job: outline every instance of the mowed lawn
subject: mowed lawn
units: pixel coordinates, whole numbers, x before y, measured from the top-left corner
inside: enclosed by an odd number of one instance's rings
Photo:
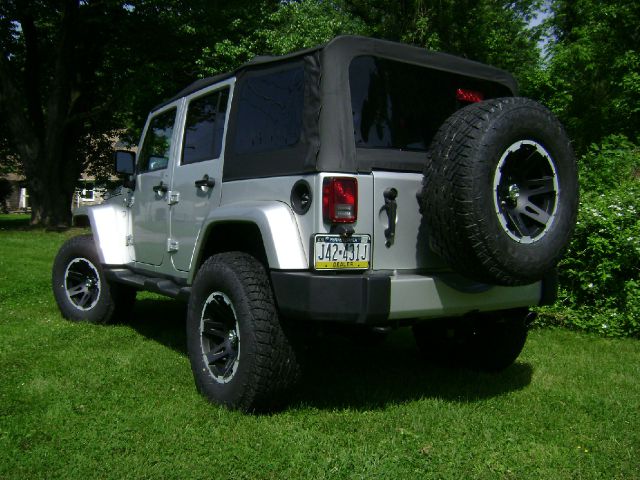
[[[309,348],[306,373],[286,410],[270,415],[243,415],[206,403],[195,391],[185,349],[184,304],[141,293],[130,323],[107,326],[74,324],[61,319],[51,294],[50,269],[55,252],[64,239],[79,232],[53,233],[22,228],[23,221],[0,215],[0,478],[152,478],[199,479],[326,478],[399,479],[534,478],[551,479],[578,478],[627,479],[640,478],[640,341],[612,340],[561,330],[534,330],[518,362],[501,374],[491,375],[439,368],[421,363],[409,330],[398,330],[380,347],[363,347],[341,337],[322,339]]]

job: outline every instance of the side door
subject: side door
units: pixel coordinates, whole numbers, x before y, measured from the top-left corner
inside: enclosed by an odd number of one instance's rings
[[[176,139],[175,124],[177,113],[177,106],[173,105],[165,108],[154,114],[149,119],[147,123],[136,162],[136,173],[134,197],[131,208],[132,224],[132,238],[135,254],[136,262],[157,266],[162,265],[167,247],[167,240],[169,228],[169,216],[168,193],[170,181],[170,159],[175,156]]]
[[[199,92],[187,98],[182,143],[178,158],[174,165],[173,178],[171,186],[170,239],[171,258],[174,269],[185,272],[190,270],[196,242],[201,231],[204,220],[211,209],[220,205],[222,181],[222,166],[224,154],[224,142],[230,100],[233,89],[233,79]]]

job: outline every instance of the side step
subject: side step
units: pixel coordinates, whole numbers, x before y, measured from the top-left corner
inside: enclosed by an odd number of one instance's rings
[[[166,278],[150,277],[140,274],[135,273],[127,269],[105,269],[104,273],[108,280],[117,283],[128,285],[136,288],[140,290],[149,291],[185,301],[189,299],[191,287],[185,286],[181,286],[171,280]]]

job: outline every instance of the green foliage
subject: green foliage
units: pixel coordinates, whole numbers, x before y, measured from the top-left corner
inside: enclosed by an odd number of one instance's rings
[[[416,44],[427,48],[456,54],[504,68],[514,73],[520,81],[524,95],[532,89],[531,85],[540,69],[540,57],[537,45],[540,33],[537,29],[530,29],[527,25],[533,13],[540,4],[540,0],[524,0],[517,2],[472,1],[468,0],[428,1],[419,0],[398,2],[389,0],[301,0],[281,2],[275,11],[263,10],[257,20],[257,28],[248,33],[243,22],[237,22],[232,28],[246,33],[237,41],[228,39],[205,48],[198,62],[200,73],[209,75],[231,70],[258,54],[283,54],[324,43],[339,34],[359,34]]]
[[[633,145],[625,137],[615,136],[605,139],[601,145],[593,145],[580,161],[580,179],[584,191],[581,201],[578,221],[573,240],[560,267],[561,292],[559,302],[553,307],[544,309],[543,322],[555,322],[589,331],[599,332],[607,336],[640,336],[640,147]]]
[[[352,15],[344,9],[341,1],[325,0],[302,0],[298,1],[282,2],[276,10],[262,9],[253,21],[256,26],[253,30],[247,31],[245,22],[236,21],[232,26],[232,31],[240,37],[238,42],[228,38],[211,46],[206,46],[197,62],[201,74],[208,75],[230,71],[257,55],[271,54],[282,55],[300,49],[312,47],[327,42],[336,36],[345,34],[368,35],[373,31],[359,18]]]
[[[401,39],[433,49],[452,53],[503,68],[513,73],[520,82],[521,94],[526,95],[530,92],[533,79],[540,68],[540,53],[537,46],[541,31],[536,28],[529,28],[528,24],[533,14],[540,6],[540,1],[497,2],[489,0],[471,1],[450,0],[434,2],[426,1],[416,2],[416,15],[412,23],[407,24]]]
[[[196,77],[195,60],[206,46],[228,38],[234,41],[232,27],[236,21],[243,22],[243,33],[253,30],[258,13],[263,10],[271,13],[280,3],[276,0],[237,0],[230,2],[159,0],[68,0],[61,2],[7,0],[0,3],[0,100],[0,159],[6,156],[19,159],[19,170],[26,176],[32,209],[32,222],[47,225],[65,225],[70,221],[69,201],[80,173],[84,172],[104,178],[110,173],[113,138],[118,138],[126,144],[137,141],[145,118],[151,108],[163,99],[173,95]]]
[[[587,154],[581,158],[579,167],[580,183],[582,190],[590,194],[613,194],[615,189],[637,188],[640,171],[640,148],[622,135],[612,135],[604,139],[601,144],[592,144]]]
[[[343,9],[340,2],[328,0],[304,0],[297,2],[286,2],[268,19],[272,27],[263,31],[264,36],[268,50],[275,54],[284,54],[299,49],[312,47],[319,44],[325,43],[337,35],[348,34],[368,35],[371,31],[362,20],[351,15]]]
[[[547,24],[552,40],[549,46],[548,83],[542,87],[539,93],[547,104],[558,114],[567,127],[580,152],[584,152],[589,145],[611,134],[624,134],[630,138],[636,138],[640,133],[640,50],[640,3],[626,0],[556,0],[551,3],[552,15]]]
[[[542,30],[528,27],[529,22],[542,3],[540,0],[524,0],[508,2],[488,0],[409,0],[399,2],[395,0],[344,0],[343,5],[356,17],[362,19],[371,30],[373,36],[415,44],[429,49],[442,51],[458,55],[506,69],[515,74],[520,83],[522,93],[526,95],[532,90],[532,82],[540,68],[540,56],[537,44]]]

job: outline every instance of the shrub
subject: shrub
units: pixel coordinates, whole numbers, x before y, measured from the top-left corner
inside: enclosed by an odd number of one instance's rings
[[[553,323],[601,333],[607,336],[640,336],[640,148],[619,135],[606,138],[600,146],[592,146],[580,162],[579,169],[581,184],[583,191],[575,234],[564,259],[559,265],[560,287],[558,302],[553,306],[542,309],[539,324]]]

